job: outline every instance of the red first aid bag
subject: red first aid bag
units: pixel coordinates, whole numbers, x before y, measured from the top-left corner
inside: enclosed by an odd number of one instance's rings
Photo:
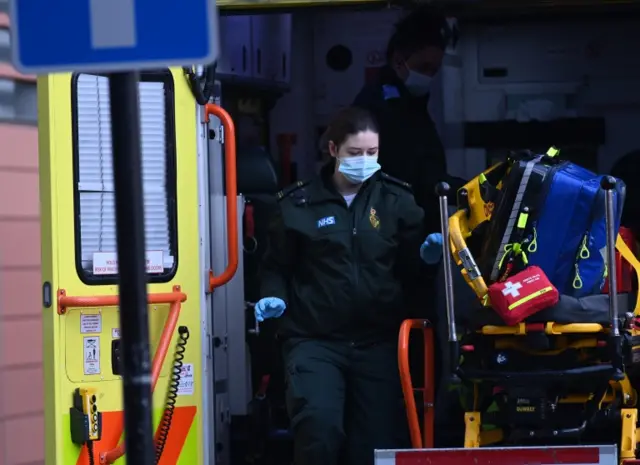
[[[507,325],[516,325],[532,315],[557,303],[559,299],[559,294],[557,290],[551,283],[543,271],[538,266],[531,266],[504,281],[492,284],[488,289],[488,294],[492,307],[500,316]]]

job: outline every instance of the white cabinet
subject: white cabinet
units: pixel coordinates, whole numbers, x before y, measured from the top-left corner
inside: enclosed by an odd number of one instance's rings
[[[280,82],[289,82],[290,76],[291,32],[291,14],[267,14],[252,16],[253,76],[258,79]]]
[[[221,51],[220,56],[218,61],[217,72],[224,75],[230,75],[248,78],[253,76],[252,63],[252,22],[250,16],[221,16],[219,20]]]

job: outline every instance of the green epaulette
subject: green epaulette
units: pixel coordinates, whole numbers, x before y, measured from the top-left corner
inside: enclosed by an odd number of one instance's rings
[[[304,187],[310,183],[310,181],[298,181],[291,185],[286,187],[277,193],[276,196],[279,201],[289,196],[300,189]]]
[[[400,186],[409,191],[412,192],[412,185],[407,182],[406,182],[382,172],[381,174],[383,179],[384,180],[396,185]]]

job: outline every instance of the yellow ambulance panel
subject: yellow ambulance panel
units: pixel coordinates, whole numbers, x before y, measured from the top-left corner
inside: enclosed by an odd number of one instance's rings
[[[110,134],[109,125],[108,82],[105,76],[86,74],[56,74],[38,78],[40,182],[42,230],[43,330],[44,349],[46,465],[122,463],[122,380],[120,370],[119,325],[112,189],[109,178]],[[201,331],[202,266],[199,253],[197,150],[196,104],[181,69],[143,74],[140,90],[146,213],[150,340],[155,386],[153,407],[156,426],[170,409],[172,419],[169,428],[157,427],[156,444],[163,444],[159,464],[203,464],[203,394],[199,380],[203,369]],[[89,461],[88,448],[93,449],[93,461]]]

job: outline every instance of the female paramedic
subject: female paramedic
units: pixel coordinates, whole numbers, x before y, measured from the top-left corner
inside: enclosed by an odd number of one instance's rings
[[[269,247],[265,255],[261,280],[261,299],[255,306],[255,319],[279,318],[279,335],[282,341],[287,380],[287,405],[294,437],[294,464],[299,465],[373,465],[373,449],[407,447],[406,421],[397,365],[397,341],[399,325],[406,316],[410,300],[419,293],[414,289],[402,289],[413,280],[404,278],[418,272],[420,256],[427,262],[438,262],[441,255],[441,234],[433,234],[423,243],[423,211],[416,205],[409,184],[382,173],[378,161],[379,133],[372,116],[364,109],[348,108],[339,113],[330,124],[325,135],[331,159],[316,178],[308,182],[300,182],[278,193],[278,206],[270,227]]]

